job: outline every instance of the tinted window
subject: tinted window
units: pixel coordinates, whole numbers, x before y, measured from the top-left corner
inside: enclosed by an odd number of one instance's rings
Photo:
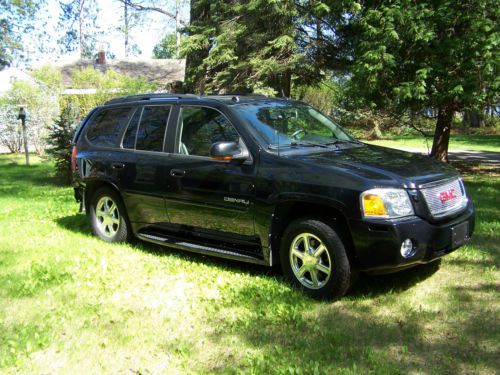
[[[244,103],[233,107],[251,124],[253,128],[264,141],[268,145],[289,145],[302,142],[306,143],[329,143],[338,140],[343,140],[348,141],[353,139],[339,126],[330,119],[312,107],[307,105],[295,102],[283,102],[268,102]]]
[[[180,134],[179,137],[180,141],[178,144],[178,153],[190,155],[209,156],[209,151],[212,144],[221,141],[230,141],[239,142],[239,135],[226,117],[216,110],[211,108],[197,107],[183,107],[181,110],[179,129]]]
[[[137,131],[138,126],[142,111],[142,108],[138,108],[135,112],[130,122],[123,139],[122,144],[123,148],[127,148],[134,149],[135,147],[135,142]]]
[[[162,151],[165,131],[170,111],[170,106],[145,106],[143,111],[139,128],[137,134],[136,149],[140,150],[155,151]]]
[[[100,146],[115,146],[119,135],[126,124],[127,124],[131,107],[121,107],[119,108],[104,109],[97,114],[89,125],[86,136],[89,141],[95,145]]]

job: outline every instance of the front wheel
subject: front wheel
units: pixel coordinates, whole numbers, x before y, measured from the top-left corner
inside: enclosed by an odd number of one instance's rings
[[[317,219],[300,219],[291,223],[284,233],[280,253],[281,267],[286,278],[294,285],[302,289],[311,296],[319,298],[337,298],[343,296],[349,288],[351,280],[351,268],[344,244],[333,227]]]
[[[109,242],[124,242],[128,240],[130,232],[127,220],[124,206],[120,197],[117,192],[112,189],[107,187],[103,187],[95,192],[91,199],[90,210],[90,219],[92,227],[94,233],[103,240]]]

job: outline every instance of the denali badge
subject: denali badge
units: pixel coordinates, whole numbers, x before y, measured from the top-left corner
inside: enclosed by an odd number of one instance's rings
[[[249,200],[240,199],[228,197],[224,197],[224,201],[228,202],[237,203],[241,203],[247,205],[249,205]]]
[[[439,195],[439,199],[440,199],[442,203],[445,203],[447,201],[457,198],[457,197],[455,193],[455,189],[449,189],[449,190],[441,192]]]

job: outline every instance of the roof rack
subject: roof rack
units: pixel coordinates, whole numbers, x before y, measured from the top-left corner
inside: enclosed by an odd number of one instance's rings
[[[263,98],[267,97],[267,96],[263,94],[251,93],[229,93],[227,94],[211,94],[205,95],[203,96],[211,98],[218,97],[222,97],[226,98],[231,97],[256,97]]]
[[[196,95],[192,94],[180,94],[158,93],[153,93],[151,94],[142,94],[126,96],[115,98],[105,102],[105,105],[130,102],[151,100],[158,99],[181,99],[185,98],[200,99],[200,97]]]

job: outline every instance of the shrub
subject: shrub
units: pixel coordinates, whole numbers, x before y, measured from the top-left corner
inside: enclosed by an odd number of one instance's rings
[[[55,123],[50,127],[47,142],[49,146],[46,153],[55,161],[56,167],[56,175],[64,179],[66,183],[70,183],[72,175],[71,166],[72,139],[74,135],[76,127],[76,117],[75,110],[70,106],[64,107]]]

